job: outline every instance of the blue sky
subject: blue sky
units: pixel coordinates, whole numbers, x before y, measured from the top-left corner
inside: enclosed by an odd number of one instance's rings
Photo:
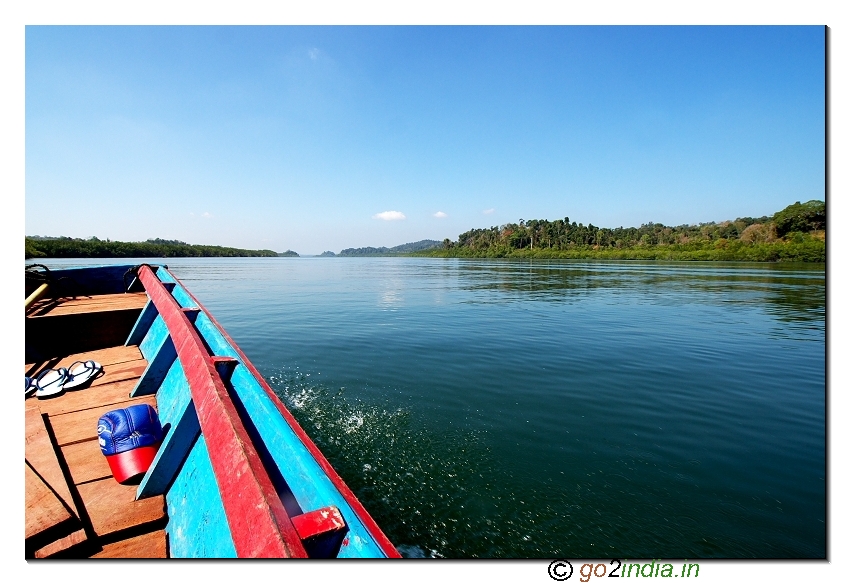
[[[29,235],[60,235],[136,241],[154,237],[309,254],[348,247],[394,245],[421,239],[454,239],[464,230],[535,218],[564,218],[606,227],[636,226],[649,221],[679,224],[770,214],[793,202],[825,198],[824,28],[819,26],[737,27],[484,27],[48,27],[26,27],[26,167],[25,232]]]

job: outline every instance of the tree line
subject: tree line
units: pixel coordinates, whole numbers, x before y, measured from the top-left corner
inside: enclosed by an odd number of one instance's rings
[[[321,256],[328,257],[334,256],[351,257],[386,256],[402,256],[407,255],[413,252],[440,247],[440,241],[427,239],[404,244],[389,248],[385,247],[378,247],[348,248],[343,250],[337,255],[329,251],[324,252]]]
[[[194,245],[175,240],[152,239],[142,242],[127,242],[104,240],[93,237],[86,239],[63,237],[25,237],[25,258],[73,258],[174,257],[278,257],[279,253],[269,250],[250,250],[228,247],[205,245]],[[290,251],[286,253],[297,255]]]
[[[733,260],[766,261],[798,261],[825,262],[825,248],[826,210],[824,201],[811,200],[805,203],[796,202],[771,216],[739,218],[718,223],[712,222],[693,225],[668,226],[650,222],[637,227],[604,228],[570,221],[569,217],[555,220],[526,220],[483,229],[473,229],[459,235],[457,241],[445,240],[440,248],[415,252],[416,255],[451,257],[529,257],[630,259]]]

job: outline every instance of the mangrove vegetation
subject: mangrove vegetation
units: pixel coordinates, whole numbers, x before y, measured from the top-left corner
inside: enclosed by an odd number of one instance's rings
[[[127,242],[104,240],[93,237],[86,239],[63,237],[25,237],[25,258],[75,258],[174,257],[262,257],[297,256],[296,252],[288,251],[282,254],[269,250],[250,250],[227,247],[206,245],[194,245],[175,240],[149,239],[144,242]]]
[[[440,247],[412,252],[417,256],[446,257],[513,257],[601,259],[689,260],[826,262],[826,210],[824,202],[813,200],[805,203],[796,202],[771,216],[739,218],[718,223],[712,222],[693,225],[668,226],[658,223],[649,223],[636,227],[605,228],[570,221],[570,217],[554,220],[530,220],[482,229],[473,229],[461,234],[456,241],[445,239]]]

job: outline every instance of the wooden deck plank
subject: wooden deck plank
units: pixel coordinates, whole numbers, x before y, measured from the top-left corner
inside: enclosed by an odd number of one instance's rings
[[[144,307],[147,300],[144,297],[141,301],[128,295],[127,299],[120,301],[94,301],[86,303],[70,302],[54,306],[49,311],[33,314],[28,314],[26,318],[53,318],[84,313],[88,314],[100,312],[131,310],[139,310]]]
[[[31,306],[26,315],[29,318],[56,317],[71,314],[143,308],[147,301],[147,295],[143,293],[113,294],[90,296],[81,296],[75,299],[65,298],[59,300],[51,299],[42,300]]]
[[[110,365],[103,365],[103,374],[94,379],[89,386],[94,387],[101,385],[129,379],[137,380],[144,372],[148,364],[146,360],[141,359]]]
[[[80,529],[43,547],[35,552],[35,558],[47,558],[69,550],[86,542],[87,538],[84,529]]]
[[[113,476],[107,461],[101,450],[97,440],[89,440],[61,447],[62,454],[67,463],[74,483],[79,484]]]
[[[29,465],[25,463],[25,538],[29,539],[49,529],[75,519],[59,498]]]
[[[78,391],[70,391],[57,398],[36,401],[42,413],[52,416],[78,411],[125,401],[129,399],[130,392],[135,386],[138,381],[138,377],[111,383],[94,386]]]
[[[163,519],[166,515],[165,497],[162,495],[135,501],[136,486],[119,484],[113,477],[103,479],[79,485],[78,490],[91,520],[94,531],[99,537]],[[120,508],[122,512],[115,512]]]
[[[146,292],[133,292],[131,293],[101,294],[93,295],[81,295],[74,298],[70,297],[58,299],[47,298],[42,301],[50,301],[58,305],[91,305],[110,304],[121,305],[132,302],[137,303],[141,301],[146,301]]]
[[[164,530],[160,530],[130,538],[104,546],[102,551],[93,555],[92,558],[168,558],[167,547],[166,534]]]
[[[77,512],[70,490],[60,465],[52,442],[35,399],[25,400],[25,457],[27,462],[61,499],[67,507]]]
[[[114,409],[124,408],[132,405],[146,403],[156,408],[155,396],[151,395],[102,406],[64,414],[50,416],[50,420],[56,439],[57,445],[62,446],[96,438],[97,422],[103,414]]]
[[[143,356],[137,345],[132,346],[119,346],[78,353],[58,358],[54,358],[44,362],[25,364],[25,373],[29,376],[34,377],[45,368],[50,368],[67,367],[79,360],[84,361],[89,360],[93,360],[105,367],[142,359],[143,361]]]
[[[48,297],[46,298],[41,298],[31,305],[25,312],[25,317],[36,317],[47,313],[51,310],[54,309],[66,301],[68,301],[72,298],[67,298],[57,299]],[[89,298],[93,296],[81,296],[77,299]]]
[[[60,359],[56,366],[63,367],[67,367],[77,361],[94,360],[104,366],[113,366],[122,363],[143,359],[143,355],[137,346],[118,346],[69,355]]]

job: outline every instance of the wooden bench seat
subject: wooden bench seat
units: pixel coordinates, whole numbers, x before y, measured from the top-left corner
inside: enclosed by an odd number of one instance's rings
[[[25,341],[27,358],[47,358],[117,346],[124,343],[147,301],[146,293],[124,293],[72,298],[39,300],[27,310],[25,321]]]
[[[147,293],[135,293],[111,294],[92,296],[80,296],[76,298],[42,299],[33,304],[27,311],[26,316],[30,318],[54,317],[72,314],[100,312],[143,308],[147,301]]]

